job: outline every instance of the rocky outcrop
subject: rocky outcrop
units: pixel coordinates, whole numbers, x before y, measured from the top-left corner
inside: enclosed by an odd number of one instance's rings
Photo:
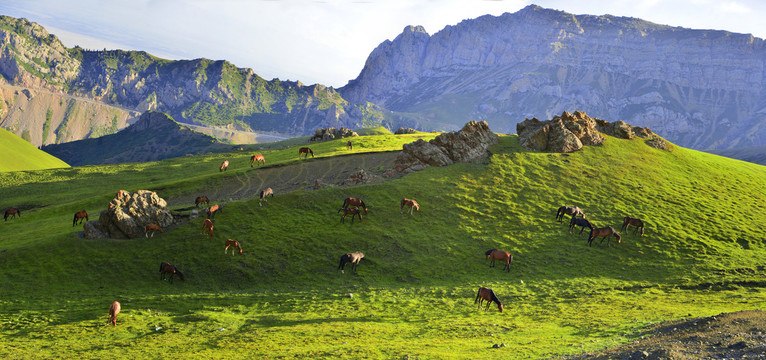
[[[348,178],[342,181],[341,185],[345,186],[349,186],[363,184],[368,184],[374,182],[379,177],[375,175],[367,172],[361,169],[356,172],[351,174]]]
[[[350,129],[342,127],[338,129],[332,127],[327,128],[320,128],[316,129],[314,135],[308,141],[326,141],[341,138],[351,137],[360,135]]]
[[[472,121],[465,124],[461,130],[457,132],[444,133],[427,142],[421,139],[414,142],[403,145],[403,149],[396,158],[394,168],[397,172],[407,172],[418,171],[430,166],[443,166],[452,164],[456,162],[467,162],[471,160],[487,156],[489,147],[498,142],[498,136],[490,130],[487,122]]]
[[[407,134],[412,134],[418,132],[414,129],[412,128],[408,128],[400,127],[395,131],[394,135]]]
[[[98,236],[98,231],[107,237],[119,239],[140,237],[145,235],[144,227],[149,224],[156,224],[163,228],[170,226],[175,221],[165,201],[154,192],[145,190],[138,190],[134,194],[121,189],[109,204],[107,210],[102,211],[97,224],[85,223],[85,237]]]
[[[659,138],[650,129],[643,127],[634,127],[620,120],[612,123],[596,118],[592,118],[580,110],[573,113],[565,112],[560,116],[554,116],[552,120],[541,121],[536,118],[526,119],[517,125],[517,129],[520,145],[527,149],[536,151],[566,153],[578,150],[585,146],[600,145],[605,139],[600,133],[624,139],[629,139],[637,136],[642,138],[651,139]],[[654,141],[649,146],[660,142]]]

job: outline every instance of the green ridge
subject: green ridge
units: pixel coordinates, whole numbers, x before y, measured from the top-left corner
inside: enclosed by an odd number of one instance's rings
[[[0,149],[4,150],[0,159],[0,172],[6,172],[30,170],[36,170],[69,167],[69,165],[59,159],[44,152],[38,149],[33,145],[12,133],[4,129],[0,128]]]

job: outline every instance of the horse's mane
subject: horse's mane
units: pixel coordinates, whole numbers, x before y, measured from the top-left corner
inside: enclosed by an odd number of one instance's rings
[[[493,290],[491,289],[489,289],[491,300],[497,303],[498,304],[502,304],[502,303],[499,299],[495,294]]]
[[[489,249],[491,250],[487,250],[485,253],[485,255],[490,256],[488,255],[492,255],[490,254],[498,249]]]

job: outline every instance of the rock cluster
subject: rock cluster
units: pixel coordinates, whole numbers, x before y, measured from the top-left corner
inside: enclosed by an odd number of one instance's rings
[[[367,184],[373,182],[379,176],[365,172],[362,168],[356,172],[351,174],[347,179],[343,180],[342,185],[346,186],[362,184]]]
[[[578,150],[585,146],[600,145],[605,139],[601,133],[624,139],[636,137],[651,139],[659,138],[649,129],[644,127],[634,127],[620,120],[612,123],[596,118],[592,118],[583,112],[575,110],[574,114],[564,111],[561,116],[554,116],[552,120],[541,121],[536,118],[528,119],[516,125],[520,143],[525,149],[544,152],[556,152],[565,153]]]
[[[173,224],[174,220],[165,200],[159,197],[156,192],[145,190],[138,190],[134,194],[121,189],[109,204],[107,210],[102,211],[98,221],[87,222],[84,226],[85,238],[94,238],[107,237],[119,239],[130,238],[136,238],[144,235],[144,227],[149,224],[156,224],[163,228]]]
[[[487,122],[483,121],[479,122],[472,121],[465,124],[460,131],[441,134],[429,142],[419,139],[414,142],[403,145],[403,149],[396,158],[394,168],[397,172],[409,172],[418,171],[430,166],[443,166],[452,164],[456,162],[465,162],[488,155],[488,148],[498,142],[498,136],[490,130]]]
[[[332,140],[338,138],[343,138],[347,137],[358,136],[358,134],[350,129],[342,127],[338,129],[334,127],[327,128],[320,128],[316,129],[315,134],[308,141],[325,141]]]
[[[410,134],[418,132],[414,129],[412,128],[408,128],[400,127],[395,131],[394,135],[405,134]]]

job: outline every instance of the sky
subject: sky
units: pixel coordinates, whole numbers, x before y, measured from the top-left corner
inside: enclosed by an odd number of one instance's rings
[[[39,23],[56,36],[68,47],[80,46],[87,49],[109,49],[142,50],[159,57],[170,59],[193,59],[202,57],[214,60],[227,60],[239,67],[250,68],[263,78],[300,81],[307,85],[317,83],[339,88],[358,76],[372,50],[385,40],[393,40],[407,25],[423,25],[430,35],[449,25],[488,14],[497,16],[507,12],[513,13],[530,4],[577,14],[629,16],[667,25],[699,29],[713,29],[752,34],[760,38],[766,37],[766,27],[763,23],[766,13],[766,0],[536,0],[302,0],[1,0],[0,14],[27,19]]]

